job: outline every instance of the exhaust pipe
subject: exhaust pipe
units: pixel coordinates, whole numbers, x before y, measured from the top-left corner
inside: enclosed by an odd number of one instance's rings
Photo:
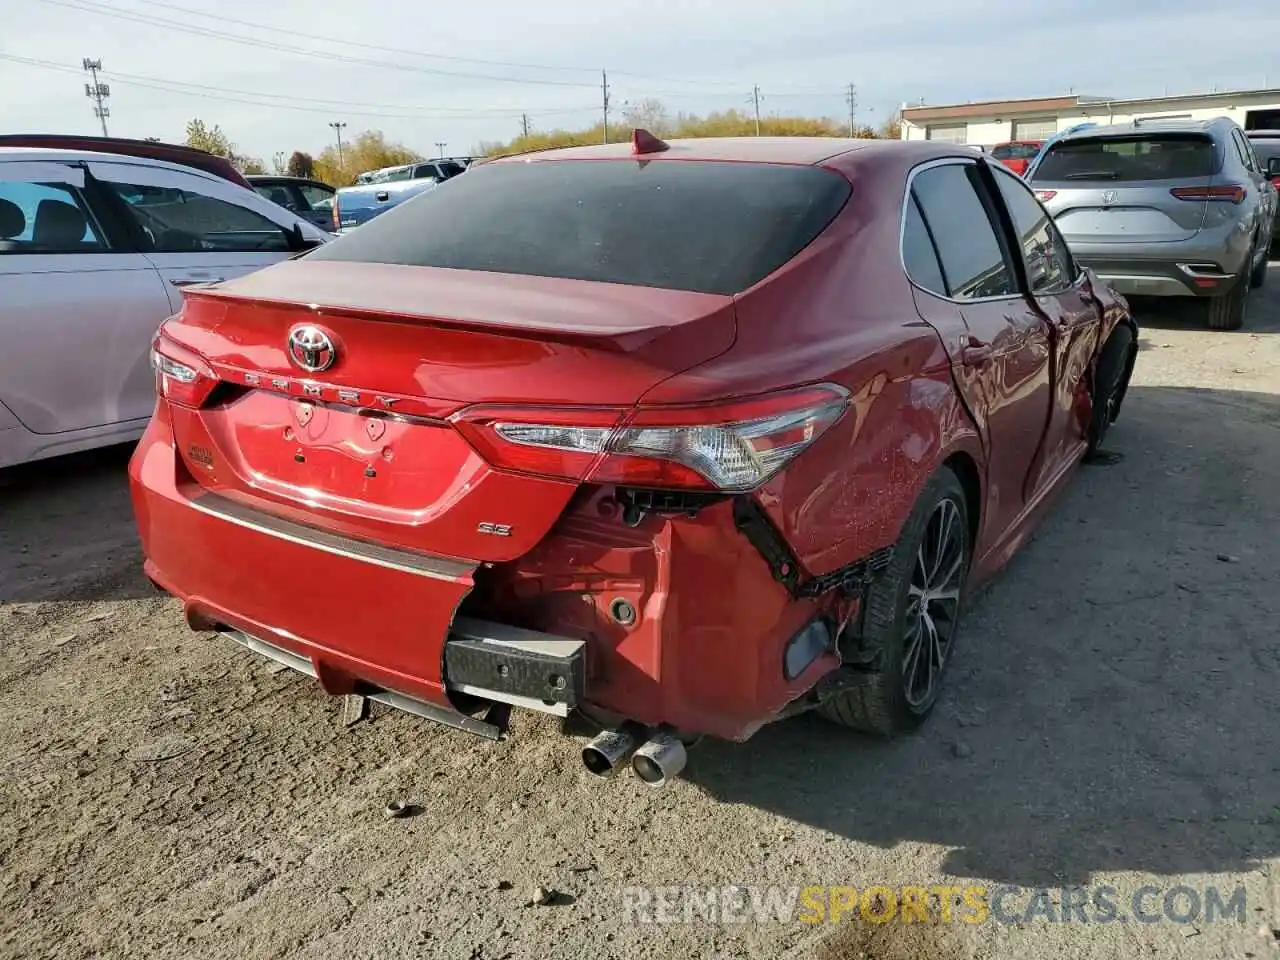
[[[592,739],[583,749],[582,756],[583,762],[589,772],[598,777],[607,778],[613,774],[616,768],[636,746],[636,738],[622,730],[605,730]]]
[[[680,773],[687,763],[687,752],[684,743],[672,733],[659,733],[638,748],[632,759],[633,772],[643,781],[652,787],[661,787]]]

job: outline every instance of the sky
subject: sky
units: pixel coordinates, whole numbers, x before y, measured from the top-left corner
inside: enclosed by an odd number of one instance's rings
[[[586,127],[601,117],[601,70],[607,70],[615,120],[625,104],[655,97],[672,113],[751,108],[752,89],[759,86],[761,112],[848,118],[847,88],[857,86],[857,123],[880,124],[905,102],[943,103],[1077,93],[1123,98],[1280,85],[1280,63],[1272,37],[1280,36],[1280,7],[1260,0],[1232,0],[1212,13],[1198,0],[1013,0],[876,2],[821,0],[504,0],[335,2],[318,0],[0,0],[0,132],[100,133],[80,62],[87,57],[101,60],[110,96],[110,135],[181,141],[192,117],[220,126],[242,153],[265,159],[298,149],[316,154],[334,139],[330,122],[345,122],[344,138],[372,128],[427,155],[467,155],[482,141],[507,140],[519,133],[523,113],[533,129]],[[1206,33],[1207,19],[1231,26]]]

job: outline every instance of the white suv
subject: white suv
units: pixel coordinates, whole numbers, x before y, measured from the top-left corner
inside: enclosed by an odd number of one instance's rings
[[[327,234],[305,220],[228,180],[171,162],[74,150],[0,147],[0,467],[134,439],[140,435],[154,407],[154,376],[149,363],[150,342],[159,324],[181,307],[182,287],[238,277],[326,242]]]

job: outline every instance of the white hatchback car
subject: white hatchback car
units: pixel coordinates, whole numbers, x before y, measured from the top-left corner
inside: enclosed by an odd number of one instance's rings
[[[94,152],[0,147],[0,467],[138,438],[153,410],[155,382],[149,356],[152,337],[161,322],[181,307],[182,287],[232,279],[310,249],[331,238],[324,231],[248,189],[211,174],[170,162]]]

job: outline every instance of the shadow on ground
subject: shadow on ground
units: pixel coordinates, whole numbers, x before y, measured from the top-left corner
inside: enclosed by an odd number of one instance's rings
[[[141,558],[127,484],[127,466],[132,444],[26,464],[0,472],[0,603],[51,600],[92,601],[155,597],[155,590],[141,574]]]
[[[767,728],[745,745],[706,743],[693,753],[686,776],[719,800],[761,808],[882,849],[908,841],[950,846],[944,869],[954,874],[1030,886],[1082,883],[1098,871],[1137,870],[1163,875],[1245,871],[1280,853],[1280,765],[1273,744],[1280,721],[1280,596],[1274,588],[1280,557],[1280,513],[1273,504],[1280,477],[1280,396],[1234,391],[1134,386],[1107,446],[1125,455],[1116,465],[1081,469],[1032,541],[973,605],[941,705],[922,732],[890,742],[859,737],[812,715]]]

